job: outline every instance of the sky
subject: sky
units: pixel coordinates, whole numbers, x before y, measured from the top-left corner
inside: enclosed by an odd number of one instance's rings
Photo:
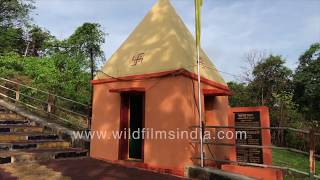
[[[239,75],[243,72],[244,60],[245,55],[253,51],[260,51],[280,55],[286,59],[286,65],[292,69],[297,66],[299,56],[313,43],[320,42],[320,0],[203,0],[202,15],[202,47],[219,70],[227,73],[221,73],[226,81],[235,81],[239,80]],[[81,26],[85,22],[92,22],[101,24],[103,31],[107,34],[106,38],[106,42],[103,47],[107,60],[125,40],[156,2],[156,0],[35,0],[36,9],[33,14],[34,23],[48,30],[59,39],[64,39],[71,35],[77,27]],[[194,0],[170,0],[184,22],[192,33],[194,33]]]

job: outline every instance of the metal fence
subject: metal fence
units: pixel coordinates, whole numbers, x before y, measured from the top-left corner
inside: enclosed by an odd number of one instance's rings
[[[78,102],[74,100],[70,99],[45,91],[32,87],[10,80],[4,78],[0,78],[0,97],[12,101],[18,105],[20,105],[33,111],[39,115],[49,119],[49,121],[53,121],[75,129],[85,129],[89,128],[90,124],[90,109],[89,105]]]
[[[316,158],[320,158],[320,155],[316,154],[316,138],[320,138],[320,134],[313,129],[307,130],[297,129],[289,127],[252,127],[230,126],[203,126],[203,132],[207,129],[235,129],[233,130],[239,129],[243,130],[244,129],[269,130],[285,130],[297,133],[302,133],[308,135],[309,143],[309,152],[303,151],[295,148],[287,147],[281,147],[272,145],[268,146],[258,145],[250,145],[233,143],[218,143],[215,141],[204,141],[203,144],[211,145],[216,146],[237,147],[250,148],[260,148],[260,149],[264,148],[273,149],[286,150],[297,153],[309,156],[309,172],[305,172],[294,168],[288,167],[271,165],[254,163],[243,162],[227,160],[223,159],[208,158],[204,158],[205,161],[212,161],[220,163],[226,163],[238,165],[257,167],[273,168],[283,170],[294,172],[303,175],[308,176],[314,179],[320,179],[320,176],[315,174],[316,166],[315,162]],[[192,159],[199,160],[202,158],[198,157],[192,157]],[[192,143],[201,143],[197,139],[196,141],[192,141]],[[193,126],[190,128],[201,128],[198,126]]]

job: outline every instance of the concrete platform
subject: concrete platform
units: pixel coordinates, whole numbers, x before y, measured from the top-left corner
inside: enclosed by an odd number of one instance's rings
[[[31,164],[14,164],[0,165],[0,178],[9,179],[25,179],[27,176],[31,178],[33,177],[37,177],[37,179],[48,177],[50,173],[53,177],[57,176],[57,179],[86,180],[90,179],[101,180],[117,180],[119,179],[124,180],[128,179],[133,180],[147,179],[158,180],[178,180],[184,178],[169,175],[165,174],[161,174],[150,171],[134,168],[130,168],[119,165],[106,162],[90,158],[77,158],[79,159],[57,160],[53,160],[30,165]],[[32,166],[32,168],[29,168],[27,166]]]
[[[246,176],[225,171],[218,169],[210,168],[208,167],[202,168],[198,166],[188,166],[190,167],[186,167],[186,173],[187,177],[194,179],[205,180],[260,180],[258,179]]]

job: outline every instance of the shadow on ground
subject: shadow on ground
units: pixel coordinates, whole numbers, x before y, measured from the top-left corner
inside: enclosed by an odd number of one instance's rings
[[[181,178],[165,174],[161,174],[150,171],[134,168],[130,168],[119,165],[106,162],[90,158],[82,158],[78,159],[58,160],[53,160],[45,162],[37,163],[18,163],[3,165],[0,166],[0,180],[34,180],[32,179],[60,180],[64,179],[85,180],[91,179],[98,180],[106,180],[113,179],[117,180],[119,179],[123,180],[128,179],[132,180],[137,179],[141,179],[164,180],[162,179],[171,180],[178,180],[183,178]]]
[[[109,163],[102,161],[90,158],[80,158],[82,159],[66,160],[55,160],[41,163],[49,168],[61,173],[63,176],[70,177],[73,179],[79,180],[83,179],[84,180],[93,179],[97,180],[112,179],[145,179],[160,180],[164,179],[173,180],[177,180],[182,179],[177,177],[164,174],[161,174],[150,171],[134,168],[130,168],[114,164]]]

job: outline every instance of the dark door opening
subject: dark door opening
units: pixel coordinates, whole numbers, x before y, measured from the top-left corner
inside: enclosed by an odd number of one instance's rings
[[[204,95],[204,104],[205,118],[204,116],[205,122],[209,122],[213,120],[213,112],[214,108],[215,96],[209,95]]]
[[[132,92],[127,92],[125,93],[121,93],[121,105],[120,130],[127,133],[124,133],[130,136],[120,140],[120,150],[119,159],[139,160],[143,160],[143,142],[141,130],[144,128],[144,93]]]

